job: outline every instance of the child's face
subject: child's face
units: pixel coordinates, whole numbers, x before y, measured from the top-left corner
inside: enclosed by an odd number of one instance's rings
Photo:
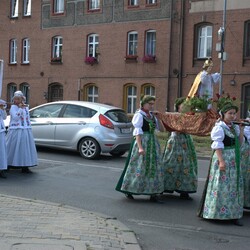
[[[17,105],[21,103],[22,101],[22,97],[16,96],[15,98],[14,96],[13,102],[16,106]]]
[[[235,109],[232,109],[228,110],[228,111],[224,113],[224,121],[229,123],[235,120],[236,120],[236,111]]]

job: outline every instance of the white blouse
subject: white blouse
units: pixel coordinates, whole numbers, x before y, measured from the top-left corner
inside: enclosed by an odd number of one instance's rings
[[[20,108],[16,105],[12,105],[9,112],[10,114],[10,122],[9,129],[27,128],[31,128],[30,120],[29,111],[28,107],[22,108]]]
[[[144,134],[143,133],[142,127],[143,125],[143,116],[147,116],[147,114],[143,111],[140,109],[138,110],[137,110],[132,119],[132,123],[134,127],[133,134],[133,136],[140,135]],[[154,117],[156,121],[156,128],[159,129],[158,122],[156,117]],[[151,118],[154,116],[150,113]]]
[[[218,122],[217,121],[211,132],[211,138],[213,142],[212,143],[211,148],[215,150],[216,149],[224,149],[224,145],[223,141],[225,137],[225,134],[224,129],[228,130],[229,134],[230,132],[231,134],[230,129],[226,124],[225,122],[221,121]],[[239,136],[240,132],[239,126],[237,125],[235,125],[236,135]]]

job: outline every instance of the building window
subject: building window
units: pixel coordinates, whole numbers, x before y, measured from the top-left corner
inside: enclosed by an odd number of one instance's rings
[[[12,39],[11,41],[10,39],[10,64],[16,64],[17,62],[17,41],[16,39]]]
[[[64,13],[64,0],[54,0],[53,4],[53,8],[54,14],[60,14]]]
[[[28,83],[23,83],[20,85],[20,89],[24,95],[26,99],[25,102],[28,104],[30,100],[29,95],[30,97],[30,92],[29,94],[30,90],[30,87]]]
[[[197,28],[197,47],[196,45],[197,53],[197,58],[206,58],[211,57],[212,53],[212,26],[210,25],[202,25],[204,26],[199,25]]]
[[[241,110],[241,117],[249,117],[249,113],[248,113],[250,105],[250,82],[248,82],[242,85],[242,89],[243,99],[241,103],[242,103]]]
[[[136,32],[129,32],[128,35],[128,50],[127,54],[130,55],[137,56],[137,49],[138,37],[138,33]]]
[[[18,8],[19,0],[11,0],[11,18],[15,18],[18,17]]]
[[[28,64],[29,62],[29,56],[30,44],[30,40],[28,38],[24,38],[26,39],[23,39],[22,44],[22,63],[24,64]]]
[[[24,0],[23,3],[23,16],[31,16],[31,0]]]
[[[147,5],[156,4],[157,2],[157,0],[147,0],[146,3]]]
[[[91,10],[95,10],[100,9],[100,0],[89,0],[88,3],[88,9]]]
[[[245,26],[244,41],[244,57],[250,57],[250,21],[246,21],[248,22],[245,22]]]
[[[97,57],[98,53],[99,41],[99,36],[96,34],[92,34],[88,36],[88,47],[87,56],[90,57]]]
[[[57,62],[62,62],[62,54],[63,38],[61,36],[57,36],[53,38],[52,43],[52,61]]]
[[[88,85],[86,88],[86,92],[87,96],[86,97],[87,101],[92,102],[98,102],[98,88],[96,86],[92,85]]]
[[[53,83],[49,85],[48,92],[48,102],[58,101],[63,100],[63,86],[59,83]]]
[[[138,6],[138,1],[140,0],[128,0],[128,6]]]
[[[144,95],[148,95],[156,97],[155,96],[155,87],[149,84],[146,84],[142,86],[142,92]]]
[[[14,94],[17,90],[17,85],[14,83],[9,83],[7,86],[7,101],[11,103],[12,101],[12,97],[13,99]]]
[[[146,51],[145,55],[148,55],[155,56],[156,46],[156,32],[155,30],[151,30],[146,32]]]
[[[137,108],[136,108],[137,92],[137,88],[134,86],[131,85],[126,87],[126,107],[125,109],[128,114],[134,114]]]

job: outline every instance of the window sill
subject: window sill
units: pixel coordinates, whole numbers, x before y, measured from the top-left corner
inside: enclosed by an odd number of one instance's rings
[[[12,66],[16,66],[17,65],[16,61],[15,63],[10,63],[7,65]]]
[[[101,11],[101,9],[99,8],[97,9],[88,9],[88,13],[100,13]]]
[[[26,66],[31,64],[28,62],[26,63],[22,62],[21,65]]]
[[[139,8],[139,5],[129,5],[128,4],[127,9],[135,9]]]
[[[51,62],[49,63],[54,64],[62,64],[62,59],[51,59]]]
[[[156,63],[156,56],[144,56],[142,60],[144,63]]]
[[[154,3],[150,4],[146,4],[146,7],[156,7],[157,5],[157,3]]]
[[[124,60],[127,62],[137,62],[138,56],[128,55],[124,57]]]

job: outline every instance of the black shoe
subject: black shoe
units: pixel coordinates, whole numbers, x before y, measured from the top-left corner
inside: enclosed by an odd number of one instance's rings
[[[190,194],[187,193],[181,193],[180,195],[180,199],[191,200],[193,199],[188,195]]]
[[[165,203],[156,196],[158,195],[151,195],[150,197],[150,201],[160,203]]]
[[[239,226],[243,226],[243,223],[241,219],[235,219],[234,222],[235,225]]]
[[[28,167],[24,167],[23,169],[22,167],[22,173],[32,173],[32,172]]]
[[[126,198],[133,200],[134,199],[133,195],[129,194],[130,193],[125,193]]]
[[[0,178],[5,178],[3,179],[7,178],[6,174],[4,170],[0,171]]]

